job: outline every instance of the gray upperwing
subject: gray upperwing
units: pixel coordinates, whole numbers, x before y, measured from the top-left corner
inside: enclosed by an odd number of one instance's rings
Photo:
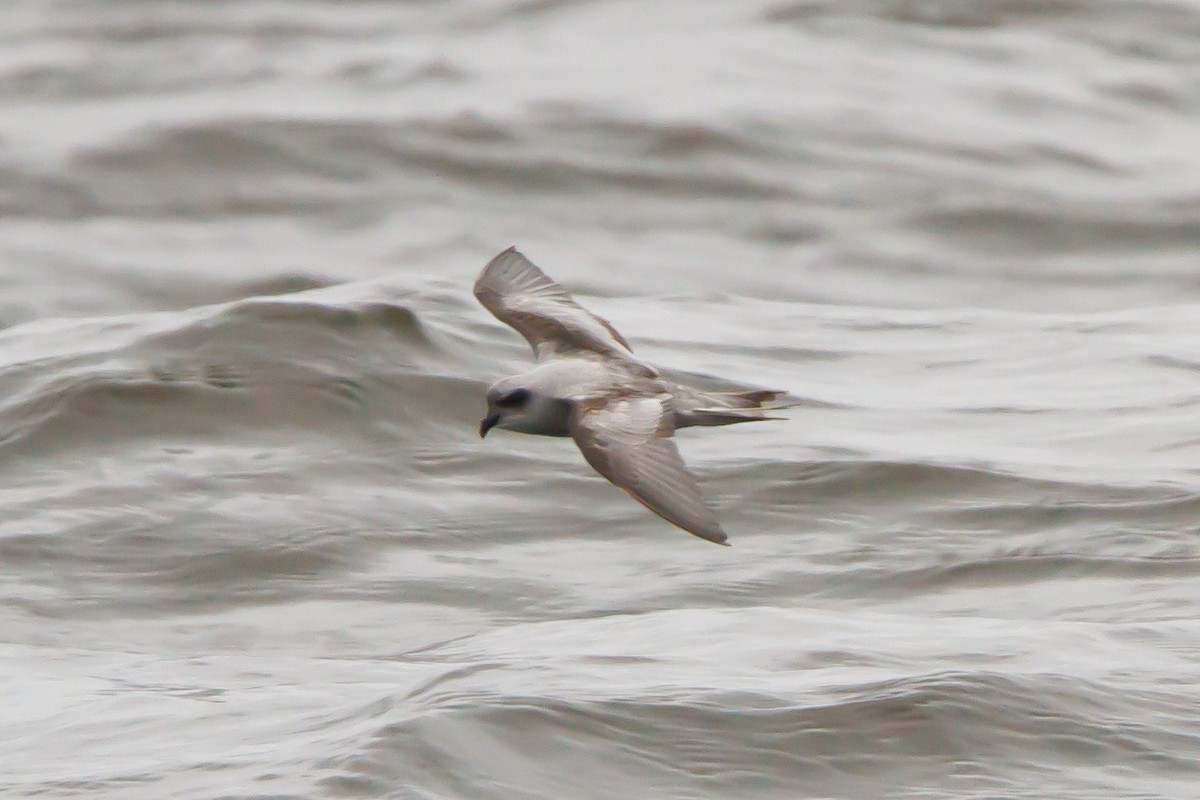
[[[577,350],[584,350],[622,358],[632,358],[632,351],[625,339],[607,321],[583,308],[560,286],[514,248],[510,247],[493,258],[486,266],[474,286],[474,295],[496,318],[517,330],[530,344],[539,360],[555,354]]]
[[[705,502],[698,486],[684,463],[672,438],[674,428],[667,395],[633,395],[586,400],[578,403],[570,423],[571,433],[588,463],[601,474],[656,514],[694,535],[719,544],[727,544],[727,536],[717,519]]]

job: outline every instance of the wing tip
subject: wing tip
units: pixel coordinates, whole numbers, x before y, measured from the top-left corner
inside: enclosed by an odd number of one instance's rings
[[[518,256],[524,258],[523,254],[519,251],[516,245],[512,245],[507,248],[499,252],[488,261],[484,268],[483,273],[486,274],[489,268],[510,256]]]
[[[646,499],[638,495],[629,487],[614,483],[631,498],[653,513],[680,529],[696,537],[715,544],[728,547],[732,546],[728,541],[728,536],[718,524],[707,528],[685,523],[669,515]],[[588,455],[588,451],[584,451],[585,459],[603,476],[612,481],[610,477],[594,463]]]
[[[523,258],[523,256],[514,244],[494,256],[487,262],[475,282],[473,288],[474,295],[486,308],[485,295],[490,293],[494,294],[496,290],[488,285],[493,268],[510,256],[516,255]]]
[[[700,530],[689,528],[683,528],[688,532],[700,538],[718,545],[728,547],[732,546],[728,539],[728,535],[719,527]]]
[[[497,272],[504,270],[504,265],[512,259],[516,259],[523,267],[537,269],[521,251],[515,245],[511,245],[494,256],[487,262],[475,283],[475,291],[477,296],[482,288],[486,288],[490,280]],[[488,287],[494,290],[496,287]]]

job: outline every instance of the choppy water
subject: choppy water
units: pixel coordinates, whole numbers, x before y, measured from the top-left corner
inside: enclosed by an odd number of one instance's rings
[[[863,0],[859,2],[207,2],[45,0],[0,4],[0,753],[2,796],[394,798],[1200,797],[1200,2],[1091,0]],[[794,392],[806,401],[783,423],[681,433],[680,442],[735,543],[713,548],[651,516],[589,470],[570,442],[475,432],[486,382],[529,363],[524,343],[474,304],[469,284],[490,255],[514,243],[622,331],[647,361]]]

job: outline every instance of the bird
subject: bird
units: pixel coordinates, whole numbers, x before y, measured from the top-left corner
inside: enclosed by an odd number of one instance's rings
[[[572,438],[591,467],[652,512],[697,537],[728,547],[728,537],[679,453],[672,435],[677,429],[694,426],[716,426],[773,419],[766,411],[798,404],[787,392],[761,389],[730,392],[705,391],[667,378],[659,369],[637,358],[627,340],[606,320],[588,311],[513,246],[490,259],[474,285],[474,296],[491,314],[520,333],[532,348],[536,363],[534,369],[493,382],[486,391],[487,411],[478,428],[481,439],[495,428],[526,434]]]

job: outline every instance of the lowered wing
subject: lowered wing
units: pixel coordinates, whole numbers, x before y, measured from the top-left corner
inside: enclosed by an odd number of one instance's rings
[[[725,544],[728,537],[707,505],[694,478],[687,469],[673,440],[673,412],[667,407],[667,395],[634,395],[581,401],[573,412],[570,423],[571,433],[588,463],[601,474],[656,514],[694,535],[719,544]]]

